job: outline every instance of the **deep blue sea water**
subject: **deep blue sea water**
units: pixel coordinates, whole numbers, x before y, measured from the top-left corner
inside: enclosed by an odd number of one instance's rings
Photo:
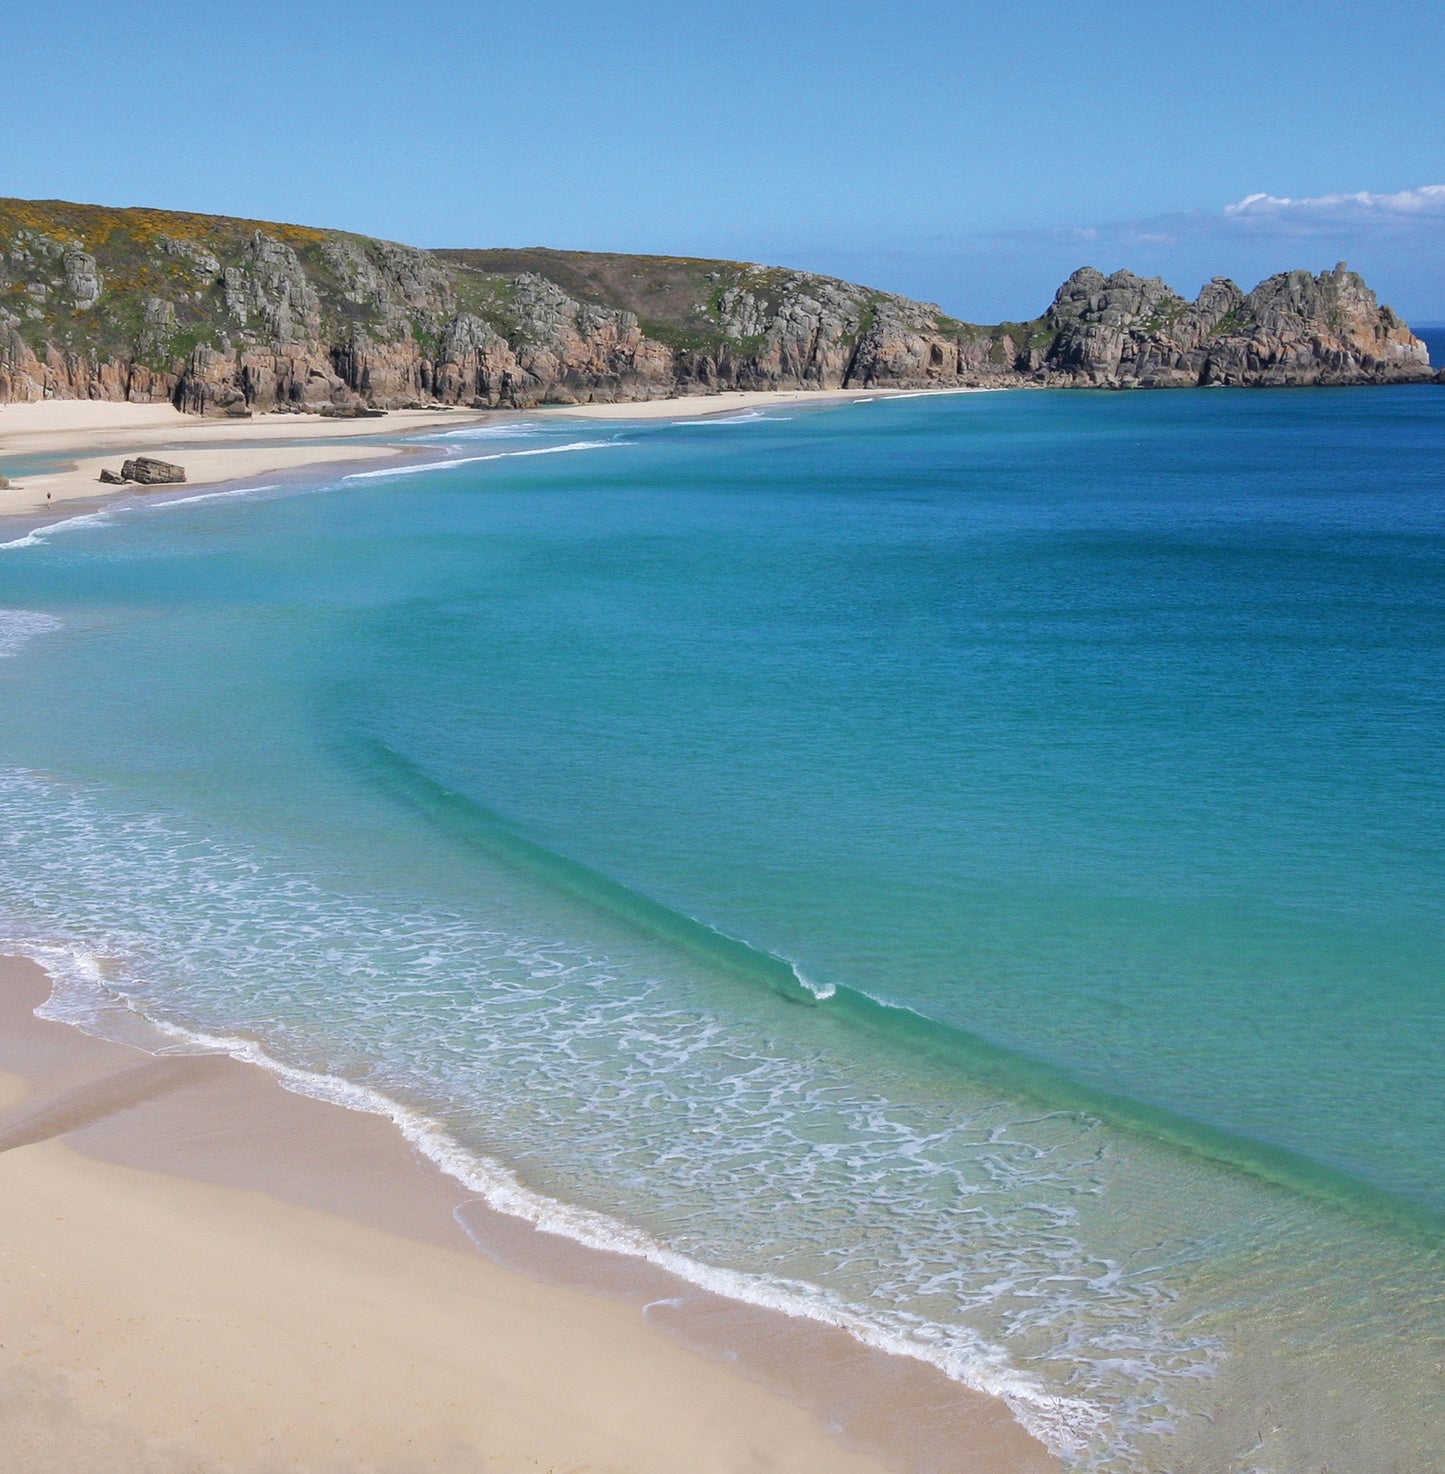
[[[0,924],[62,977],[57,1010],[102,1024],[121,1002],[160,1021],[398,1101],[429,1147],[494,1201],[584,1239],[645,1254],[738,1297],[831,1319],[997,1393],[1066,1459],[1088,1469],[1425,1470],[1442,1441],[1442,996],[1445,992],[1445,391],[1420,389],[988,394],[767,410],[700,422],[507,421],[435,439],[446,463],[247,494],[130,504],[14,542],[1,553]]]

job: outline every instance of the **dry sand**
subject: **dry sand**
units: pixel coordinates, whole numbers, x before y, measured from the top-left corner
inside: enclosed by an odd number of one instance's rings
[[[263,1071],[220,1056],[160,1056],[32,1017],[49,986],[32,963],[0,958],[0,1172],[0,1466],[9,1474],[143,1474],[459,1470],[567,1474],[880,1474],[1051,1474],[1058,1466],[996,1400],[966,1391],[920,1364],[866,1350],[840,1332],[722,1301],[637,1261],[590,1252],[488,1210],[412,1150],[389,1122],[287,1092]],[[515,414],[418,410],[360,422],[272,415],[246,421],[198,420],[163,406],[57,401],[0,407],[0,457],[67,455],[76,464],[0,491],[0,513],[42,514],[48,505],[105,495],[98,469],[137,453],[182,461],[190,488],[406,453],[411,435]],[[878,397],[865,391],[719,394],[633,404],[559,407],[532,413],[605,419],[673,418],[784,404]]]
[[[369,460],[399,454],[409,436],[481,421],[489,416],[472,410],[393,411],[382,419],[347,420],[285,414],[259,416],[249,420],[206,419],[182,414],[169,405],[142,405],[88,401],[47,401],[0,406],[0,466],[13,457],[62,456],[74,459],[68,467],[35,475],[11,476],[12,488],[0,490],[0,514],[33,514],[62,503],[104,496],[116,491],[145,492],[145,487],[111,488],[97,481],[102,466],[118,471],[124,458],[140,454],[183,464],[188,486],[209,486],[313,466]]]
[[[542,415],[604,419],[646,419],[691,418],[795,404],[815,405],[869,400],[888,397],[913,397],[917,394],[935,392],[859,388],[823,390],[732,391],[617,404],[593,404],[550,407],[528,412]],[[937,392],[950,393],[992,392],[980,389],[951,389]]]
[[[105,496],[122,489],[143,494],[146,488],[112,488],[97,481],[103,466],[118,471],[124,458],[147,454],[184,465],[188,486],[205,487],[331,464],[349,464],[404,454],[414,436],[469,424],[527,416],[616,420],[692,418],[798,403],[816,405],[910,394],[906,391],[854,390],[735,391],[629,403],[557,406],[527,411],[485,411],[450,409],[389,412],[383,419],[348,420],[275,413],[239,420],[185,416],[169,405],[54,400],[0,405],[0,471],[9,458],[47,456],[74,458],[65,468],[11,478],[15,485],[0,491],[0,515],[43,513],[48,506]],[[953,394],[993,390],[947,390]]]
[[[413,1155],[389,1123],[286,1092],[262,1071],[220,1056],[159,1057],[30,1015],[49,989],[33,963],[0,959],[0,1145],[0,1446],[12,1474],[178,1474],[182,1471],[509,1471],[630,1474],[876,1474],[887,1468],[1039,1474],[1057,1467],[992,1401],[937,1382],[917,1383],[894,1357],[869,1376],[890,1415],[858,1431],[878,1452],[841,1440],[796,1399],[683,1347],[654,1329],[635,1302],[509,1271],[478,1253],[457,1222],[468,1211],[462,1188]]]

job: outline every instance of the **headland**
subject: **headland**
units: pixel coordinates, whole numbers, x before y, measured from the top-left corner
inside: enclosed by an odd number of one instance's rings
[[[171,404],[193,414],[244,416],[274,409],[348,411],[447,405],[486,409],[648,400],[739,390],[930,388],[1032,385],[1101,388],[1428,382],[1434,377],[1425,343],[1343,262],[1326,271],[1280,271],[1249,290],[1216,276],[1191,301],[1158,278],[1081,266],[1036,318],[995,324],[967,323],[934,304],[815,273],[738,261],[547,250],[426,250],[334,230],[208,215],[11,199],[0,201],[0,403],[58,398]]]

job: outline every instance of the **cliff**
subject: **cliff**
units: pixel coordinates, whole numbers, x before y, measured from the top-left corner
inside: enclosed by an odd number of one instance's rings
[[[1107,277],[1088,267],[1077,271],[1059,289],[1045,319],[1054,336],[1044,358],[1046,372],[1080,384],[1157,387],[1181,385],[1294,385],[1427,380],[1432,377],[1426,348],[1389,307],[1381,307],[1365,282],[1342,263],[1316,277],[1301,269],[1271,277],[1246,294],[1231,280],[1215,277],[1192,303],[1178,296],[1158,278],[1139,278],[1124,270]]]
[[[186,411],[216,413],[437,403],[500,406],[642,399],[725,388],[939,387],[988,384],[1104,387],[1407,382],[1431,378],[1425,346],[1344,264],[1315,278],[1299,270],[1270,278],[1248,293],[1218,277],[1191,304],[1158,279],[1080,269],[1060,288],[1046,314],[1031,322],[982,326],[954,320],[936,306],[814,274],[737,262],[534,250],[427,251],[332,230],[151,210],[0,199],[0,402],[51,397],[172,402]]]

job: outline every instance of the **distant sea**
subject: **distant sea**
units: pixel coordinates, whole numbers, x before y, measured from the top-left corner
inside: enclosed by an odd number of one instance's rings
[[[1416,327],[1412,330],[1426,343],[1429,350],[1431,365],[1437,368],[1445,368],[1445,323],[1436,323]]]
[[[229,494],[122,503],[7,542],[0,568],[0,934],[52,968],[56,1014],[108,1032],[130,1011],[288,1069],[293,1084],[352,1101],[389,1101],[412,1136],[490,1201],[575,1237],[655,1258],[728,1295],[832,1321],[993,1393],[1073,1467],[1095,1471],[1426,1471],[1445,1446],[1442,1016],[1445,958],[1445,392],[1429,386],[1350,390],[984,393],[752,411],[697,422],[580,422],[544,415],[434,437],[435,462]]]

